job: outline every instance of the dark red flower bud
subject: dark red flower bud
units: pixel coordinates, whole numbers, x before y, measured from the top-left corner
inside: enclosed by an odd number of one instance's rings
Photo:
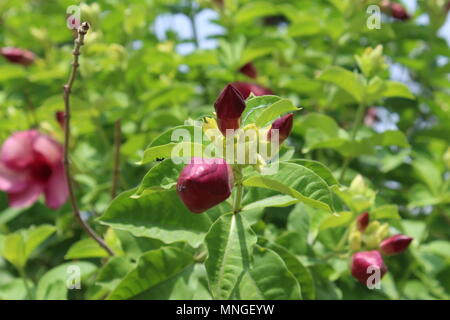
[[[367,227],[369,223],[369,216],[368,212],[364,212],[357,217],[356,222],[357,227],[359,231],[364,232]]]
[[[393,3],[390,4],[391,16],[397,19],[405,21],[410,19],[410,16],[406,10],[401,4],[393,2]]]
[[[380,271],[380,280],[388,270],[383,261],[381,254],[378,251],[375,250],[371,251],[358,252],[352,255],[352,263],[351,268],[352,276],[364,285],[367,285],[367,280],[374,274],[374,270],[377,269]]]
[[[278,130],[279,142],[280,145],[284,140],[288,139],[287,138],[291,132],[293,124],[293,114],[291,113],[279,118],[273,122],[271,127],[269,131],[268,132],[267,139],[270,140],[272,136],[272,132],[275,130]]]
[[[58,111],[56,112],[55,113],[55,117],[57,121],[60,125],[63,130],[65,126],[65,112],[63,111]]]
[[[239,69],[240,72],[251,78],[257,78],[257,72],[256,68],[252,62],[248,62]]]
[[[390,237],[382,241],[380,245],[380,251],[385,255],[393,255],[398,254],[406,250],[410,243],[412,242],[413,238],[405,235],[399,234]]]
[[[223,135],[226,135],[226,130],[231,129],[235,130],[239,128],[240,124],[240,117],[246,106],[244,99],[237,89],[232,85],[228,84],[221,93],[217,99],[214,105],[217,116],[217,120],[218,126]]]
[[[222,202],[230,196],[233,186],[233,173],[231,168],[224,159],[217,158],[209,159],[197,158],[193,157],[188,165],[184,167],[178,179],[177,186],[177,192],[183,202],[189,210],[195,213],[201,213]]]
[[[35,57],[34,53],[30,51],[12,47],[5,47],[0,49],[0,54],[4,56],[10,62],[27,66],[33,63],[35,59]]]
[[[244,99],[245,99],[249,96],[252,91],[255,96],[257,96],[270,95],[274,93],[269,89],[263,87],[259,85],[245,82],[235,82],[231,84],[240,92]]]

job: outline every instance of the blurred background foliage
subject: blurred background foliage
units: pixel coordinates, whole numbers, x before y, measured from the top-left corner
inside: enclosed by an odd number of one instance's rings
[[[350,165],[342,183],[348,185],[358,173],[364,176],[372,189],[377,192],[377,205],[397,204],[402,220],[399,227],[416,239],[410,252],[389,262],[391,272],[383,282],[385,290],[377,292],[360,287],[348,275],[347,265],[343,262],[316,264],[313,269],[317,298],[358,298],[448,299],[450,294],[450,86],[449,39],[441,36],[450,34],[445,1],[423,0],[409,5],[411,19],[403,22],[383,13],[380,29],[367,29],[367,6],[381,1],[329,0],[300,1],[218,0],[185,1],[181,0],[111,0],[89,1],[3,0],[0,4],[0,47],[12,46],[32,50],[38,56],[32,65],[25,67],[0,58],[0,141],[4,141],[13,131],[38,128],[62,141],[62,132],[54,113],[63,110],[62,89],[69,72],[74,33],[66,27],[67,7],[77,5],[81,10],[81,20],[91,24],[80,59],[80,73],[73,90],[73,146],[72,155],[77,193],[84,218],[93,220],[104,211],[109,202],[113,161],[114,123],[121,119],[122,133],[120,191],[137,185],[146,171],[135,164],[150,141],[166,129],[211,113],[214,100],[227,83],[237,81],[256,83],[271,90],[277,95],[291,99],[304,109],[296,114],[294,128],[288,143],[295,148],[295,157],[318,160],[328,166],[338,177],[347,158]],[[68,204],[53,212],[40,203],[24,209],[8,208],[6,194],[0,193],[0,253],[2,238],[33,225],[52,225],[56,227],[31,255],[25,270],[38,298],[101,298],[109,277],[103,273],[104,287],[95,283],[102,252],[79,264],[86,284],[82,290],[64,290],[65,264],[77,255],[66,255],[70,247],[84,236],[73,218]],[[397,128],[407,137],[407,147],[383,147],[349,156],[330,141],[339,130],[351,130],[358,104],[343,87],[321,79],[321,73],[330,66],[337,66],[353,71],[359,70],[356,56],[361,56],[366,48],[382,44],[388,67],[379,77],[404,82],[403,94],[378,99],[367,106],[362,135]],[[263,213],[265,223],[271,226],[278,243],[290,241],[307,263],[311,255],[306,234],[292,237],[292,230],[313,230],[315,221],[300,221],[290,208],[266,208]],[[9,262],[0,257],[0,299],[21,299],[27,297],[25,285]],[[161,245],[157,240],[133,240],[125,233],[118,235],[123,245],[136,254]],[[250,78],[238,70],[250,61],[257,69],[257,78]],[[318,138],[325,146],[312,147]]]

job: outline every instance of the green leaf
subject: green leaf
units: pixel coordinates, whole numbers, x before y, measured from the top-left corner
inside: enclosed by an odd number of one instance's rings
[[[357,102],[361,103],[363,100],[365,92],[365,88],[358,78],[356,74],[349,71],[343,68],[335,66],[331,66],[326,69],[319,75],[318,79],[333,83],[335,84],[350,94]]]
[[[262,112],[258,114],[258,116],[255,122],[256,126],[261,128],[265,126],[282,115],[291,111],[301,110],[295,106],[290,99],[282,99],[278,101],[263,109],[262,108]]]
[[[271,189],[298,199],[306,204],[316,208],[320,208],[330,212],[332,211],[333,206],[331,193],[325,181],[310,169],[300,165],[292,163],[279,163],[279,169],[275,174],[267,175],[257,175],[247,178],[243,183],[244,186],[257,187]]]
[[[109,257],[109,253],[103,248],[93,239],[89,237],[89,238],[82,239],[72,245],[69,249],[64,258],[67,260],[70,259],[98,258]],[[104,239],[107,244],[113,251],[117,256],[123,255],[123,250],[122,250],[120,241],[117,237],[113,229],[109,228],[106,233]]]
[[[323,220],[320,224],[319,230],[322,231],[327,229],[332,228],[340,227],[348,225],[353,219],[353,213],[348,211],[343,211],[345,212],[339,212],[332,215],[330,215]]]
[[[56,231],[55,227],[50,225],[42,225],[37,227],[32,226],[28,229],[20,230],[5,237],[3,247],[3,256],[18,269],[24,268],[29,258],[34,250],[51,235]]]
[[[315,300],[315,287],[313,279],[309,269],[304,266],[297,257],[285,248],[279,245],[272,243],[268,243],[267,247],[272,250],[276,253],[282,258],[286,265],[288,269],[294,276],[297,280],[300,286],[301,292],[303,298],[309,300]]]
[[[242,121],[242,125],[244,126],[251,123],[255,123],[258,117],[265,109],[283,99],[273,95],[266,95],[264,96],[253,96],[249,97],[246,101],[246,107],[243,112],[241,116]]]
[[[251,228],[243,217],[239,214],[227,214],[220,217],[213,225],[205,238],[205,242],[208,252],[208,257],[205,262],[205,266],[208,274],[209,284],[212,294],[215,299],[229,299],[241,279],[243,272],[249,268],[252,253],[252,249],[257,240],[255,235]]]
[[[298,202],[298,199],[288,195],[282,195],[278,194],[263,199],[261,200],[255,201],[243,206],[242,210],[244,211],[251,210],[256,208],[277,207],[284,207],[289,206]],[[255,189],[250,189],[253,190],[257,190]]]
[[[194,157],[202,157],[205,148],[203,144],[196,143],[190,142],[182,142],[178,143],[172,142],[167,144],[151,147],[145,150],[141,160],[138,164],[140,165],[160,159],[171,158]]]
[[[142,196],[156,191],[160,191],[169,190],[175,187],[180,173],[184,167],[186,163],[181,163],[177,164],[171,159],[165,159],[165,160],[157,164],[149,170],[149,171],[144,177],[136,192],[132,197],[134,198],[138,198]]]
[[[383,92],[382,91],[382,96],[386,98],[394,97],[398,97],[403,98],[414,100],[415,99],[414,95],[410,91],[409,87],[402,83],[398,82],[390,81],[389,80],[384,82],[385,84],[385,88]]]
[[[167,280],[162,282],[149,290],[143,292],[133,298],[133,299],[144,300],[183,300],[206,299],[211,299],[211,297],[206,286],[205,287],[206,281],[204,281],[206,274],[206,272],[203,264],[197,264],[186,267],[179,275],[170,278]]]
[[[241,24],[247,22],[256,18],[274,14],[278,11],[276,5],[271,2],[261,1],[252,2],[248,3],[240,8],[235,15],[234,19],[236,23]]]
[[[140,258],[136,267],[128,273],[125,277],[110,294],[108,297],[109,300],[117,300],[130,299],[145,291],[149,290],[170,279],[179,276],[186,268],[191,267],[194,262],[193,257],[178,248],[170,247],[163,247],[159,249],[150,251],[146,253]]]
[[[202,133],[202,127],[198,126],[188,125],[184,125],[180,126],[176,126],[164,132],[153,140],[147,147],[148,148],[164,145],[169,144],[167,143],[176,142],[172,139],[177,137],[177,135],[173,132],[178,132],[176,133],[181,134],[183,133],[192,138],[197,133]]]
[[[0,300],[28,300],[33,298],[28,296],[27,289],[23,280],[24,279],[16,278],[9,282],[0,284]],[[27,280],[28,285],[33,291],[33,284],[31,280]]]
[[[99,258],[108,257],[109,255],[94,239],[90,238],[85,238],[73,244],[69,249],[64,258],[67,260],[70,259]]]
[[[439,190],[443,183],[441,173],[438,167],[434,161],[425,156],[417,155],[413,161],[412,165],[415,172],[419,177],[428,187],[433,194],[436,195],[439,193]]]
[[[94,264],[87,262],[73,261],[75,262],[65,263],[60,265],[46,272],[39,280],[36,291],[36,299],[43,300],[55,299],[60,300],[67,299],[67,285],[74,283],[70,282],[72,275],[74,280],[78,280],[76,278],[79,274],[81,280],[89,278],[97,268]]]
[[[368,140],[375,145],[380,146],[391,146],[393,145],[401,147],[409,147],[409,144],[405,135],[403,132],[396,130],[392,130],[390,131],[386,131],[382,133],[373,135],[372,137],[363,140],[364,143]]]
[[[128,258],[124,257],[120,257],[114,256],[99,270],[98,275],[96,279],[96,284],[108,289],[110,291],[115,288],[118,284],[127,274],[135,265],[134,263],[130,262]]]
[[[395,205],[384,205],[379,207],[378,207],[370,211],[370,218],[374,220],[385,219],[401,219],[401,218],[398,213],[398,207]]]
[[[335,185],[339,185],[339,183],[332,173],[331,170],[321,163],[317,161],[313,160],[303,159],[292,159],[294,160],[290,160],[287,162],[298,164],[303,166],[313,171],[314,172],[324,180],[328,185],[329,186]]]
[[[301,299],[300,287],[295,277],[288,269],[281,257],[270,249],[260,248],[255,248],[254,260],[251,269],[245,273],[239,285],[239,298],[245,300],[284,300]]]
[[[12,80],[12,79],[23,78],[26,76],[26,72],[24,67],[22,66],[7,64],[0,66],[0,82],[6,82]]]
[[[113,200],[104,214],[98,220],[103,224],[108,225],[115,229],[129,231],[135,236],[140,237],[147,237],[161,240],[165,243],[170,243],[178,241],[187,241],[191,246],[196,247],[201,243],[211,224],[211,220],[206,213],[200,214],[194,214],[188,211],[177,195],[175,191],[155,192],[138,199],[131,199],[136,189],[132,189],[121,194]]]

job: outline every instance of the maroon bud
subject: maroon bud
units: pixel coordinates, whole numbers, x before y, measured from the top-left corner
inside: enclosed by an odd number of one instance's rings
[[[177,188],[178,195],[189,210],[195,213],[201,213],[222,202],[230,196],[233,186],[233,173],[231,168],[224,159],[217,158],[209,159],[198,158],[194,157],[189,164],[184,167],[178,179]]]
[[[357,217],[356,221],[357,227],[359,231],[364,232],[367,227],[369,223],[369,216],[368,212],[364,212]]]
[[[364,285],[367,285],[367,280],[374,274],[374,270],[376,269],[380,270],[380,280],[388,270],[383,261],[381,254],[378,251],[374,250],[372,251],[368,251],[358,252],[352,255],[352,263],[351,268],[352,276]]]
[[[263,87],[256,84],[249,83],[245,82],[235,82],[231,84],[240,92],[244,99],[248,98],[251,92],[252,93],[256,96],[270,95],[274,93],[269,89]]]
[[[65,112],[63,111],[58,111],[56,112],[55,113],[55,117],[57,121],[60,125],[63,130],[65,126]]]
[[[214,105],[217,117],[218,126],[223,135],[226,135],[226,130],[231,129],[235,130],[239,128],[240,124],[240,117],[246,106],[244,99],[237,89],[232,85],[228,84],[221,93],[217,99]]]
[[[254,79],[257,78],[257,72],[256,68],[252,62],[248,62],[239,69],[239,71],[249,77]]]
[[[411,19],[410,18],[410,16],[406,10],[401,4],[395,2],[390,4],[391,16],[395,18],[403,21]]]
[[[444,12],[446,12],[450,11],[450,1],[448,2],[447,3],[444,10],[446,11]]]
[[[27,66],[33,63],[35,59],[35,57],[34,53],[30,51],[12,47],[5,47],[0,49],[0,54],[4,56],[6,59],[12,63],[20,64],[26,66]]]
[[[412,237],[409,237],[405,235],[399,234],[390,237],[382,241],[380,245],[380,251],[385,255],[393,255],[398,254],[406,250],[409,245],[413,239]]]
[[[293,124],[293,114],[291,113],[279,118],[273,122],[271,127],[269,131],[268,132],[267,139],[269,140],[271,139],[273,130],[278,130],[279,142],[280,145],[284,140],[288,139],[287,138],[291,132]]]

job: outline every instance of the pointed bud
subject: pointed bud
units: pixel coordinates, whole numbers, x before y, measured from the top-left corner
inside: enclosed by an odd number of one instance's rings
[[[378,269],[380,272],[380,280],[388,270],[383,261],[381,254],[378,251],[374,250],[372,251],[366,251],[360,252],[353,254],[352,259],[351,272],[353,277],[357,279],[361,283],[364,285],[367,285],[367,280],[374,274],[374,270]]]
[[[195,213],[201,213],[222,202],[230,196],[233,185],[233,173],[231,168],[224,159],[217,158],[211,159],[196,158],[194,157],[188,165],[181,172],[177,182],[177,191],[179,196],[188,209]]]
[[[287,138],[291,132],[293,124],[293,114],[291,113],[279,118],[273,122],[271,127],[267,135],[267,140],[270,140],[272,135],[273,130],[278,130],[279,142],[280,145],[284,140],[288,139]]]
[[[56,120],[60,125],[63,130],[65,126],[65,112],[63,111],[59,111],[55,112],[55,118]]]
[[[12,47],[5,47],[0,49],[0,55],[3,55],[6,59],[12,63],[20,64],[26,66],[27,66],[33,63],[35,59],[35,57],[34,53],[30,51]]]
[[[393,255],[398,254],[406,250],[409,245],[413,239],[412,237],[409,237],[405,235],[399,234],[390,237],[382,241],[380,245],[380,251],[385,255]]]
[[[368,212],[364,212],[358,216],[356,221],[357,227],[359,231],[364,232],[366,229],[369,223],[369,216]]]
[[[239,128],[240,124],[240,117],[246,106],[244,99],[237,89],[232,85],[230,84],[226,86],[217,99],[214,105],[217,116],[217,120],[218,126],[220,130],[225,137],[226,133],[226,129],[231,129],[235,130]]]
[[[239,69],[240,72],[249,77],[254,79],[257,78],[257,72],[256,68],[252,62],[248,62]]]
[[[400,20],[405,21],[410,19],[410,16],[406,10],[401,4],[397,3],[391,3],[390,8],[391,12],[391,16],[395,18]]]
[[[248,98],[251,92],[252,93],[256,96],[270,95],[274,93],[271,90],[256,84],[249,83],[245,82],[235,82],[231,84],[240,92],[244,99]]]

